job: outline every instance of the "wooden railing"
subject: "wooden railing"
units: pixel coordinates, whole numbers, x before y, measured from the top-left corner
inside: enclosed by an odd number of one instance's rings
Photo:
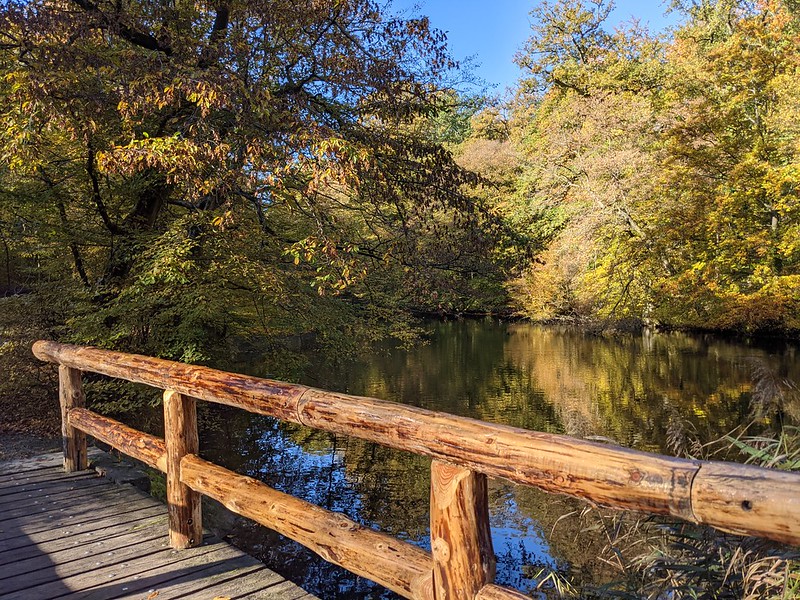
[[[605,506],[670,516],[744,535],[760,536],[791,544],[800,544],[800,475],[732,463],[680,459],[490,423],[375,399],[338,393],[137,355],[39,340],[32,349],[39,359],[59,364],[66,471],[86,469],[86,433],[159,470],[166,473],[170,539],[174,548],[190,547],[201,541],[200,493],[216,499],[229,508],[311,548],[323,558],[411,599],[498,599],[525,598],[520,593],[492,584],[495,568],[489,523],[486,476],[491,476],[589,500]],[[353,436],[393,448],[431,457],[430,553],[408,543],[364,527],[343,516],[275,490],[261,483],[199,458],[195,399],[219,403],[334,433]],[[162,440],[85,409],[80,371],[88,371],[164,389],[165,436]]]

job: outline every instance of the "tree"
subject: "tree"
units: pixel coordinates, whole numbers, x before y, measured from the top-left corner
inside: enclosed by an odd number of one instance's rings
[[[516,286],[521,303],[536,318],[575,316],[647,319],[662,324],[754,331],[797,330],[798,289],[797,113],[800,100],[797,87],[799,28],[796,7],[780,0],[753,3],[730,1],[675,2],[674,8],[686,11],[687,19],[670,40],[650,36],[635,25],[610,32],[602,24],[611,4],[564,0],[535,9],[533,34],[517,61],[530,72],[518,95],[513,136],[528,158],[520,181],[523,189],[518,210],[546,214],[539,227],[548,248]]]
[[[611,37],[602,26],[613,8],[613,3],[608,0],[592,0],[588,3],[581,0],[558,0],[554,2],[544,1],[531,11],[532,25],[532,35],[516,58],[516,62],[528,75],[523,81],[522,87],[544,94],[553,88],[572,91],[582,95],[588,94],[589,77],[596,68],[602,64],[611,44]]]
[[[719,3],[695,8],[696,18],[681,30],[670,53],[675,72],[670,100],[671,124],[665,131],[664,189],[660,222],[664,249],[674,269],[665,277],[659,295],[660,315],[683,311],[691,323],[748,330],[796,329],[800,325],[795,316],[799,305],[797,236],[800,205],[798,198],[798,127],[795,119],[800,101],[796,80],[800,61],[800,21],[784,2],[772,1],[751,5],[744,3]]]
[[[212,345],[235,330],[253,331],[254,324],[266,335],[306,330],[348,333],[355,305],[370,308],[378,320],[392,307],[382,304],[393,292],[371,289],[368,274],[371,268],[412,271],[425,265],[420,248],[435,238],[419,235],[424,223],[443,222],[477,232],[483,211],[461,186],[475,179],[453,162],[450,153],[412,127],[415,118],[434,118],[449,105],[438,89],[452,63],[442,34],[431,29],[427,20],[386,17],[372,0],[266,1],[163,4],[77,0],[41,0],[34,2],[4,1],[0,21],[2,92],[4,211],[29,224],[41,254],[35,278],[58,284],[79,302],[68,316],[68,338],[191,360],[207,359]],[[332,306],[331,295],[349,294],[356,302],[346,309]],[[459,272],[461,253],[450,253],[439,267]],[[69,282],[63,282],[64,249],[73,266]]]
[[[663,80],[663,44],[636,25],[608,32],[604,23],[613,5],[603,1],[589,3],[566,0],[543,4],[533,11],[533,33],[516,62],[528,72],[517,101],[523,118],[519,119],[516,137],[527,158],[520,209],[540,215],[538,227],[546,249],[516,286],[517,295],[531,317],[542,318],[597,316],[619,318],[641,316],[648,299],[647,290],[652,274],[642,267],[643,257],[653,247],[648,222],[651,205],[656,159],[652,151],[656,133],[657,104]]]

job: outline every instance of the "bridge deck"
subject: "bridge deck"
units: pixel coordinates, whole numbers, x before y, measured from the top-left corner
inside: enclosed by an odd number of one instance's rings
[[[118,485],[92,471],[66,474],[61,467],[61,454],[0,463],[0,598],[32,600],[64,597],[103,600],[122,598],[160,600],[180,598],[212,600],[242,598],[281,600],[313,600],[312,596],[236,548],[210,535],[205,536],[203,546],[178,552],[168,548],[166,506],[129,485]]]

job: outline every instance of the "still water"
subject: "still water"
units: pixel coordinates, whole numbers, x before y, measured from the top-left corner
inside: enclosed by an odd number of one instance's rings
[[[643,450],[667,453],[708,453],[711,447],[700,447],[751,422],[749,433],[768,431],[780,422],[798,418],[797,384],[800,380],[799,347],[790,343],[750,343],[703,335],[651,333],[605,337],[570,329],[486,322],[430,323],[428,343],[410,350],[380,348],[368,351],[360,360],[334,367],[312,365],[301,378],[303,383],[327,389],[374,397],[525,428],[601,440]],[[280,490],[344,514],[360,523],[428,548],[429,461],[421,457],[232,410],[213,409],[206,417],[203,454],[223,465],[259,479]],[[600,525],[581,515],[586,504],[497,480],[490,483],[490,506],[494,548],[498,561],[496,581],[528,592],[550,570],[572,577],[613,579],[613,568],[598,559],[605,541]],[[394,598],[394,594],[322,561],[300,547],[263,528],[239,522],[232,529],[233,540],[321,598]],[[248,372],[267,375],[271,365],[249,365]]]

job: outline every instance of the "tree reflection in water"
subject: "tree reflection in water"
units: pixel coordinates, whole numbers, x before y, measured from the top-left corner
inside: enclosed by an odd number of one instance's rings
[[[410,350],[380,348],[358,361],[342,365],[314,364],[303,383],[326,389],[371,396],[530,429],[587,437],[596,436],[642,450],[671,453],[668,442],[677,440],[676,427],[706,443],[752,421],[751,398],[768,407],[770,376],[791,391],[791,382],[800,381],[796,346],[786,343],[760,345],[701,335],[651,333],[602,337],[571,329],[485,322],[432,324],[429,344]],[[249,414],[217,408],[212,410],[209,431],[203,432],[204,453],[213,460],[373,528],[426,547],[428,543],[429,461],[422,457]],[[587,532],[585,519],[577,518],[586,504],[500,481],[490,482],[491,525],[498,562],[497,582],[529,591],[536,583],[528,578],[539,564],[598,581],[611,576],[609,565],[597,559],[607,540],[599,524]],[[270,565],[323,598],[393,598],[391,593],[328,564],[297,545],[255,525],[239,523],[232,536]],[[776,413],[787,419],[798,416],[797,397],[783,393],[780,409],[764,412],[750,431],[774,425]]]

